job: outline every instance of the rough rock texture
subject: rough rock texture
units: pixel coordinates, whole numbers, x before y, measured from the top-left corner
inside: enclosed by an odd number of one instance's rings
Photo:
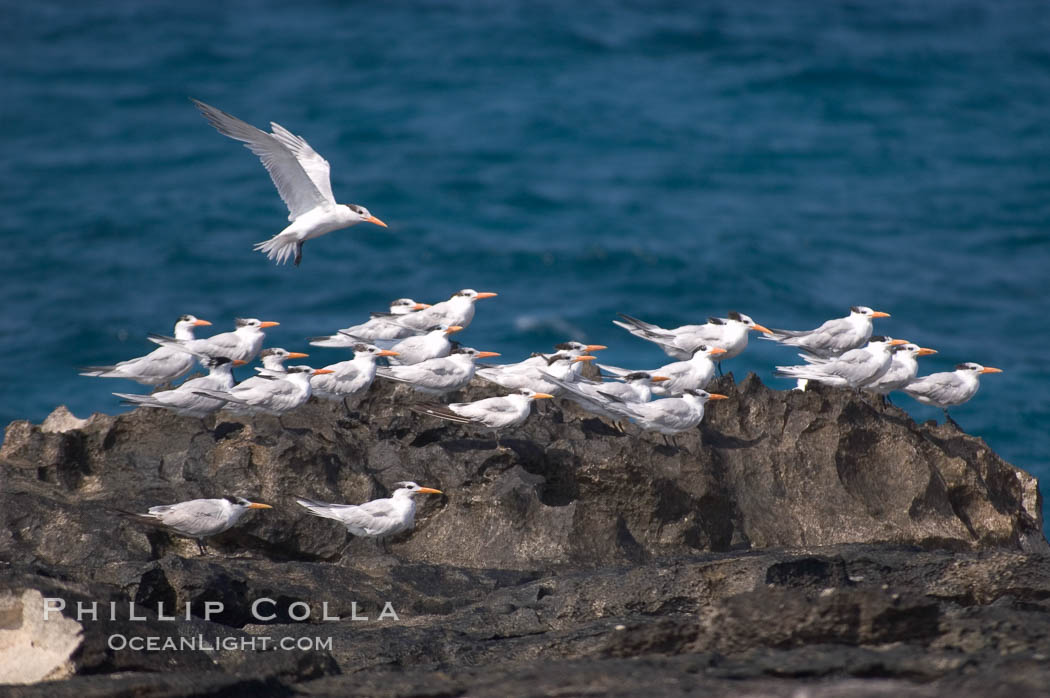
[[[359,405],[314,402],[283,418],[196,420],[144,409],[80,421],[61,408],[41,426],[10,424],[0,455],[0,593],[19,596],[28,590],[66,599],[70,616],[77,601],[116,601],[115,620],[85,621],[72,679],[16,689],[27,694],[179,695],[284,693],[386,695],[685,694],[820,695],[1026,695],[1048,686],[1050,570],[1036,481],[952,425],[917,425],[902,411],[847,391],[776,392],[751,376],[738,386],[728,377],[713,388],[732,399],[711,404],[701,428],[678,437],[679,448],[629,426],[626,435],[561,400],[503,438],[504,452],[486,434],[409,412],[410,391],[379,384]],[[416,531],[392,541],[393,555],[381,554],[370,541],[356,540],[339,556],[346,535],[337,523],[310,517],[293,502],[296,495],[351,503],[386,495],[394,482],[407,479],[444,490],[446,497],[420,497]],[[199,557],[194,544],[129,522],[112,511],[229,493],[273,504],[211,542],[212,555]],[[106,646],[113,634],[257,640],[255,650],[131,652]],[[323,649],[260,651],[258,637],[332,638]],[[261,623],[251,605],[261,599],[273,617]],[[203,605],[221,601],[223,611],[204,621]],[[378,618],[387,601],[399,618]],[[156,620],[157,608],[176,615],[180,620]],[[467,397],[494,393],[480,384]],[[132,620],[144,607],[151,621]]]

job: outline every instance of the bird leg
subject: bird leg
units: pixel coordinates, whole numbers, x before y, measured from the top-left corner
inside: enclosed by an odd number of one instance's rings
[[[199,554],[203,556],[208,554],[207,553],[206,547],[202,539],[199,538],[195,540],[198,544],[199,550]]]
[[[303,242],[296,242],[295,247],[295,251],[294,264],[297,268],[299,266],[302,258],[302,252]]]
[[[721,361],[720,360],[717,364],[718,374],[721,378],[724,374]]]

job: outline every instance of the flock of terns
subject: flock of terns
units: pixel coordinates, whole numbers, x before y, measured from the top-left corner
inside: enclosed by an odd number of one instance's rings
[[[476,302],[498,294],[464,289],[433,305],[404,298],[393,301],[388,312],[375,313],[365,322],[310,340],[312,346],[349,349],[354,357],[319,369],[285,363],[308,354],[263,346],[266,329],[279,323],[251,318],[235,320],[235,330],[197,339],[196,330],[212,323],[189,314],[179,317],[172,336],[148,335],[160,347],[146,355],[113,365],[84,368],[81,375],[132,380],[150,387],[170,386],[200,363],[209,373],[149,394],[114,393],[127,404],[162,409],[202,419],[223,409],[240,415],[265,414],[280,416],[303,405],[311,396],[342,401],[362,396],[377,377],[405,384],[428,398],[407,404],[412,411],[493,431],[499,448],[499,432],[525,422],[534,400],[566,398],[621,428],[625,419],[668,438],[699,425],[707,402],[727,397],[705,391],[722,361],[736,357],[747,347],[750,332],[798,350],[805,364],[776,367],[776,375],[796,379],[802,391],[809,381],[883,395],[900,390],[922,403],[945,409],[969,401],[979,389],[979,375],[1001,371],[972,362],[958,364],[955,370],[918,377],[918,357],[936,352],[902,340],[873,334],[873,320],[889,314],[856,305],[846,317],[832,319],[811,330],[770,329],[737,312],[699,324],[666,329],[623,314],[615,324],[661,348],[675,362],[641,370],[596,363],[606,381],[585,379],[582,369],[604,346],[571,341],[557,345],[552,353],[537,353],[517,363],[493,365],[478,361],[500,355],[460,345],[452,337],[472,324]],[[280,264],[291,258],[298,266],[306,240],[362,222],[387,226],[361,206],[335,203],[329,179],[329,164],[300,137],[273,122],[269,134],[205,103],[193,101],[218,132],[240,141],[261,159],[290,212],[290,224],[273,238],[254,246]],[[398,482],[391,497],[350,506],[298,498],[297,503],[313,515],[340,521],[352,535],[382,540],[414,527],[415,495],[442,492],[410,482]],[[203,555],[205,539],[234,527],[246,512],[270,506],[231,496],[151,507],[146,514],[121,512],[197,541]],[[506,389],[509,394],[470,402],[446,403],[443,398],[466,387],[476,376]],[[263,362],[256,375],[235,384],[232,369],[258,358]]]

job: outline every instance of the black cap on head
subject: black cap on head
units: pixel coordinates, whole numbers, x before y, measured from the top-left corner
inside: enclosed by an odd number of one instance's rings
[[[887,342],[887,337],[880,335],[873,335],[869,338],[869,342]]]
[[[716,325],[723,325],[725,324],[723,320],[719,318],[713,317],[709,317],[708,319],[708,323]]]
[[[622,376],[623,380],[628,381],[648,379],[651,377],[649,373],[643,372],[632,372]]]
[[[738,321],[742,320],[740,313],[736,311],[730,311],[726,314],[729,319]]]

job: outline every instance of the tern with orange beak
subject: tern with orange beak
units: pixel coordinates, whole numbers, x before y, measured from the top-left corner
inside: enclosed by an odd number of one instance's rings
[[[908,343],[903,340],[880,336],[872,336],[866,346],[848,351],[840,356],[828,359],[811,356],[802,356],[809,363],[805,365],[793,366],[777,366],[775,372],[777,376],[817,382],[832,386],[857,389],[864,388],[878,380],[888,372],[892,362],[893,354]]]
[[[872,319],[890,317],[888,313],[877,311],[865,306],[852,306],[848,316],[827,321],[815,329],[799,331],[779,329],[771,330],[762,338],[798,348],[810,355],[822,358],[830,358],[842,355],[848,351],[861,347],[868,341],[872,334]]]
[[[181,340],[161,335],[151,334],[147,337],[152,341],[163,346],[181,350],[200,357],[222,357],[247,362],[254,360],[261,349],[265,336],[264,329],[279,325],[278,322],[260,320],[253,318],[236,318],[234,331],[218,334],[208,338]]]
[[[394,316],[387,314],[373,314],[374,318],[383,318],[407,328],[422,332],[426,331],[435,326],[459,326],[465,329],[470,325],[474,316],[476,301],[497,296],[498,294],[491,292],[479,292],[469,288],[460,290],[447,300],[435,304],[418,312],[402,315]]]
[[[332,373],[311,376],[311,383],[313,394],[327,400],[344,400],[363,393],[370,387],[376,374],[376,358],[396,356],[396,352],[380,349],[373,345],[359,343],[353,347],[354,353],[353,359],[323,367]]]
[[[687,325],[671,329],[665,329],[621,313],[621,320],[612,322],[638,337],[656,343],[667,355],[680,360],[688,360],[694,355],[698,346],[705,345],[725,349],[719,356],[718,361],[736,357],[746,348],[750,331],[770,332],[767,328],[754,322],[750,317],[732,310],[725,318],[709,318],[707,324],[697,325]]]
[[[951,420],[947,408],[962,404],[970,400],[976,393],[980,385],[979,377],[984,374],[993,373],[1002,373],[1001,369],[986,366],[973,362],[965,362],[957,365],[954,371],[936,373],[917,378],[904,387],[903,391],[916,400],[923,404],[939,407],[943,410],[946,420]]]
[[[391,365],[409,365],[436,358],[447,357],[453,348],[453,344],[449,337],[453,334],[459,332],[464,328],[458,325],[446,326],[442,325],[433,328],[425,334],[410,337],[400,340],[377,340],[373,343],[378,347],[395,352],[389,361]]]
[[[263,413],[278,416],[295,409],[305,403],[312,394],[311,376],[332,373],[329,369],[314,369],[308,366],[290,366],[284,374],[274,373],[263,373],[226,391],[206,390],[198,390],[196,394],[226,401],[231,412],[241,414]]]
[[[373,500],[359,505],[338,504],[322,502],[306,498],[297,498],[297,503],[315,516],[332,519],[342,524],[351,535],[375,539],[381,547],[387,538],[414,528],[416,507],[414,496],[418,494],[443,494],[440,490],[420,486],[412,481],[395,482],[396,488],[391,497]]]
[[[266,253],[268,258],[281,265],[294,256],[295,266],[300,264],[305,241],[363,222],[388,227],[360,204],[337,204],[330,185],[330,164],[303,139],[271,121],[271,133],[267,133],[225,112],[197,100],[192,100],[211,125],[224,135],[241,142],[261,159],[289,212],[289,225],[271,239],[254,245],[254,249]]]
[[[314,346],[341,348],[352,348],[360,342],[370,342],[382,339],[402,339],[418,333],[414,330],[391,322],[386,317],[406,314],[432,307],[427,304],[417,302],[409,298],[400,298],[391,303],[389,313],[379,317],[372,317],[366,322],[339,330],[333,335],[308,338],[309,343]]]
[[[654,387],[668,380],[667,376],[657,375],[646,372],[631,372],[620,377],[621,382],[602,382],[584,379],[568,382],[549,374],[545,377],[562,389],[561,396],[578,403],[585,411],[610,419],[616,424],[623,418],[621,414],[607,409],[611,398],[626,403],[648,403],[652,398]]]
[[[886,397],[890,392],[902,389],[916,378],[918,367],[917,357],[936,354],[936,350],[921,347],[912,343],[900,345],[893,355],[890,367],[884,375],[876,380],[867,384],[865,389]]]
[[[481,351],[468,347],[461,347],[446,357],[433,359],[410,365],[383,367],[377,369],[377,375],[383,378],[408,384],[412,389],[429,395],[440,396],[465,388],[474,376],[477,359],[500,356],[500,353]]]
[[[703,419],[706,403],[710,400],[728,399],[726,395],[709,393],[703,390],[687,390],[679,397],[664,398],[645,403],[626,403],[609,394],[603,394],[611,400],[606,406],[608,410],[622,417],[628,418],[644,430],[662,434],[666,444],[668,436],[673,437],[677,434],[697,427]]]
[[[144,356],[120,362],[111,366],[92,366],[81,369],[80,375],[96,377],[121,378],[132,380],[144,385],[157,386],[169,384],[182,377],[192,369],[196,359],[193,355],[177,349],[162,346]],[[174,340],[194,340],[194,327],[212,325],[208,321],[199,319],[192,315],[182,315],[174,325]]]
[[[231,389],[234,384],[232,369],[234,365],[243,365],[244,361],[231,361],[224,357],[212,358],[206,357],[201,360],[201,364],[210,371],[208,375],[186,381],[176,389],[157,392],[149,395],[114,393],[128,404],[147,407],[167,409],[179,415],[203,418],[221,409],[225,402],[206,395],[202,395],[197,391],[206,390],[223,391]]]
[[[556,353],[550,354],[537,353],[520,362],[509,364],[479,366],[477,372],[479,377],[510,390],[530,390],[558,395],[562,389],[546,378],[547,373],[566,381],[578,381],[585,363],[596,360],[590,353],[607,349],[604,345],[588,344],[572,341],[555,345]]]
[[[706,388],[715,375],[715,360],[727,352],[723,348],[704,345],[700,345],[690,360],[671,363],[646,372],[655,375],[664,376],[665,380],[653,385],[652,394],[662,396],[677,396],[689,389],[697,390]],[[628,369],[602,364],[597,364],[602,371],[617,376],[624,376],[632,372]]]
[[[227,496],[219,499],[196,499],[168,505],[153,506],[148,509],[148,513],[141,514],[117,510],[123,514],[139,522],[163,528],[179,536],[196,539],[201,556],[206,553],[204,539],[224,532],[236,525],[245,514],[254,509],[272,509],[270,505],[253,502],[241,497]]]
[[[422,402],[408,405],[410,409],[416,412],[463,424],[473,424],[492,430],[496,440],[497,448],[502,448],[498,434],[501,430],[513,427],[524,423],[530,414],[532,401],[539,399],[551,399],[553,395],[527,390],[521,390],[505,396],[493,397],[465,403],[452,403],[448,405]]]

